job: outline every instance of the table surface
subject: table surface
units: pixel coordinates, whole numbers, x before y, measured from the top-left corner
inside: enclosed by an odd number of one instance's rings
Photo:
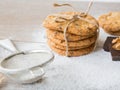
[[[101,29],[100,32],[100,36],[98,44],[96,50],[92,53],[88,55],[80,57],[69,58],[60,56],[56,54],[55,60],[51,65],[44,78],[44,79],[36,83],[27,85],[22,85],[9,81],[5,82],[2,84],[0,84],[0,90],[53,90],[119,90],[120,88],[120,74],[119,70],[120,66],[120,62],[113,62],[111,59],[110,53],[104,52],[102,48],[105,38],[109,35],[102,31]],[[41,48],[40,43],[29,43],[32,42],[40,42],[44,40],[42,37],[44,37],[44,28],[41,26],[42,22],[47,15],[54,12],[70,10],[69,8],[58,8],[56,9],[52,7],[52,4],[56,1],[50,0],[44,0],[44,2],[40,0],[4,0],[0,0],[0,39],[6,38],[10,38],[14,40],[16,45],[19,49],[25,50],[33,48]],[[120,11],[120,6],[119,8],[120,3],[109,3],[95,2],[90,12],[91,14],[97,18],[100,15],[107,12],[114,11]],[[88,5],[88,2],[81,2],[69,1],[73,6],[79,10],[84,10],[86,9],[86,5]],[[0,58],[2,58],[6,56],[10,53],[5,50],[2,48],[0,48]],[[68,1],[58,1],[63,3],[69,2]],[[17,41],[25,41],[23,42],[15,42]]]
[[[93,0],[96,2],[117,2],[115,3],[120,2],[120,0]],[[89,0],[63,0],[64,1],[91,1]],[[59,0],[59,1],[63,1],[61,0]]]

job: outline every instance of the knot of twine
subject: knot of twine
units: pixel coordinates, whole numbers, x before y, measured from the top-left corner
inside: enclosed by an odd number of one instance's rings
[[[98,27],[99,30],[99,25],[96,23],[94,23],[89,20],[84,18],[85,16],[86,18],[86,16],[90,10],[91,7],[93,3],[93,0],[91,0],[91,1],[88,6],[85,13],[78,14],[74,14],[70,19],[66,18],[63,14],[63,16],[58,14],[53,16],[56,16],[55,21],[59,23],[61,23],[65,21],[69,21],[68,22],[65,27],[64,30],[64,37],[66,45],[66,56],[68,56],[68,42],[67,38],[66,33],[70,24],[77,20],[80,20],[78,19],[85,21]],[[54,6],[56,7],[67,6],[72,7],[73,10],[76,11],[72,6],[73,5],[67,4],[56,4],[55,2]]]

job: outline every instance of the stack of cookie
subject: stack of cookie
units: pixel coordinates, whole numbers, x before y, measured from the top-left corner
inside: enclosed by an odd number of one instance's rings
[[[71,17],[73,17],[75,15],[81,15],[81,13],[77,12],[63,12],[61,13],[50,15],[46,18],[43,24],[47,29],[46,32],[47,32],[47,36],[48,40],[47,39],[48,44],[52,50],[56,52],[61,55],[65,56],[67,51],[67,56],[79,56],[84,55],[90,53],[94,49],[98,35],[98,24],[96,20],[96,19],[89,15],[81,16],[81,19],[77,19],[73,21],[70,24]],[[67,41],[66,43],[65,39],[66,37]],[[65,32],[66,29],[66,34]],[[68,24],[69,23],[69,26]]]
[[[109,12],[111,13],[101,15],[99,18],[99,20],[98,20],[100,25],[104,30],[106,32],[109,34],[113,35],[120,36],[120,12]]]

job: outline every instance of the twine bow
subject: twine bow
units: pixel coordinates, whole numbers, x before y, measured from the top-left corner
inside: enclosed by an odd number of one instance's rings
[[[66,45],[66,56],[68,56],[68,42],[67,38],[66,33],[70,24],[77,20],[80,20],[78,19],[85,21],[98,27],[99,29],[99,25],[96,23],[94,23],[89,20],[84,18],[85,16],[86,18],[86,14],[87,15],[89,11],[91,6],[92,6],[93,0],[92,0],[89,5],[86,11],[86,13],[76,14],[75,14],[70,18],[69,19],[64,16],[65,15],[61,15],[57,14],[59,15],[53,15],[56,16],[55,21],[56,22],[61,23],[65,21],[69,21],[68,22],[65,27],[64,30],[64,37]],[[71,6],[73,5],[67,4],[54,4],[55,7],[66,6],[72,7],[75,11],[75,9]]]

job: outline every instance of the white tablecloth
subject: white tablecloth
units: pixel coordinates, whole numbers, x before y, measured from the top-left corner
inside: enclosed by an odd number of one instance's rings
[[[9,80],[7,80],[0,85],[0,90],[119,90],[120,88],[120,69],[119,71],[120,66],[120,62],[118,62],[112,61],[111,56],[109,52],[105,52],[102,48],[104,42],[106,38],[107,34],[104,33],[106,32],[101,31],[100,33],[100,37],[98,41],[97,47],[95,50],[95,51],[88,55],[78,57],[74,57],[68,58],[70,57],[64,57],[59,55],[55,53],[55,59],[54,61],[49,67],[46,74],[41,81],[32,84],[24,85],[18,84]],[[41,43],[31,43],[19,42],[15,42],[15,44],[19,50],[25,50],[36,49],[40,49],[41,47]],[[10,54],[11,53],[2,48],[0,48],[0,58],[2,58]],[[40,28],[43,30],[45,29]],[[44,38],[43,39],[44,41]]]

